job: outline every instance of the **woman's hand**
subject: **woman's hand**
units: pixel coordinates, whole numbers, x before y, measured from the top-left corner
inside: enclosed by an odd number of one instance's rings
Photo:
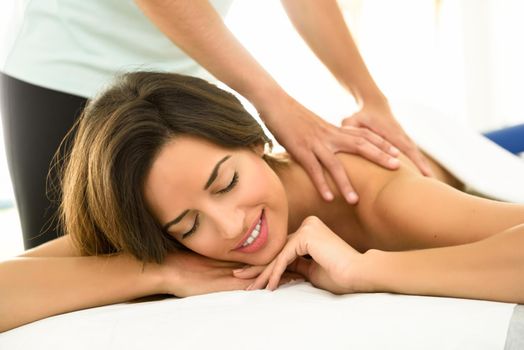
[[[169,254],[164,262],[161,266],[164,283],[163,289],[166,294],[170,294],[180,297],[184,297],[222,291],[239,290],[243,290],[253,282],[254,278],[243,279],[233,275],[233,270],[245,266],[239,263],[214,260],[200,255],[193,252],[178,251]],[[280,284],[287,283],[292,280],[301,278],[301,276],[295,273],[287,273],[280,282]]]
[[[358,197],[341,162],[334,156],[338,152],[344,152],[361,155],[371,161],[389,169],[397,169],[400,163],[396,158],[398,151],[390,143],[380,136],[366,128],[355,127],[347,128],[339,128],[330,124],[300,104],[290,97],[283,97],[273,99],[262,107],[257,107],[264,121],[272,133],[306,171],[324,199],[329,200],[334,198],[327,184],[322,167],[326,168],[348,203],[354,204],[358,201]]]
[[[266,289],[273,290],[277,288],[286,269],[300,273],[315,286],[332,292],[336,294],[342,294],[356,292],[360,290],[358,276],[359,270],[358,265],[361,261],[362,255],[350,246],[323,223],[319,218],[311,216],[305,219],[299,229],[294,233],[288,236],[288,241],[282,250],[247,289],[249,290],[260,289],[267,285]],[[234,274],[238,277],[253,278],[253,273],[249,269]],[[312,259],[302,257],[309,254]]]
[[[391,110],[387,102],[382,102],[378,103],[370,103],[364,104],[362,108],[351,116],[342,120],[342,128],[366,128],[371,130],[390,142],[404,153],[407,157],[411,159],[424,176],[434,176],[434,175],[426,159],[419,150],[416,145],[405,132],[400,125],[395,119]]]

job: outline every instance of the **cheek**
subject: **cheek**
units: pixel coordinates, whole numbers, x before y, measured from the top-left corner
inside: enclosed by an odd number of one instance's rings
[[[249,179],[245,184],[248,190],[252,193],[262,197],[271,197],[275,190],[278,190],[277,185],[279,184],[279,180],[275,173],[274,173],[264,161],[261,160],[251,165],[249,171],[245,171],[248,175]]]
[[[220,259],[224,258],[221,256],[222,252],[220,243],[219,238],[214,229],[209,227],[203,227],[199,232],[195,232],[193,237],[187,242],[179,242],[192,251],[201,255],[214,259]]]

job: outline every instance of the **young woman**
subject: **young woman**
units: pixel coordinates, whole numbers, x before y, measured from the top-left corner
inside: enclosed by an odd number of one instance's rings
[[[277,155],[266,153],[265,146],[272,144],[260,127],[234,96],[200,79],[165,73],[138,72],[124,75],[109,89],[89,103],[70,137],[73,141],[71,152],[63,157],[61,216],[66,235],[0,265],[0,313],[11,316],[0,320],[0,330],[6,330],[50,315],[157,294],[172,294],[180,297],[222,290],[268,288],[273,290],[281,283],[301,275],[317,287],[337,293],[388,291],[400,293],[449,296],[524,303],[524,206],[475,197],[454,189],[461,184],[433,161],[432,166],[440,181],[422,176],[406,157],[401,157],[401,167],[395,171],[387,170],[357,156],[338,154],[360,196],[357,206],[349,205],[338,192],[332,203],[323,201],[305,171],[285,154]]]

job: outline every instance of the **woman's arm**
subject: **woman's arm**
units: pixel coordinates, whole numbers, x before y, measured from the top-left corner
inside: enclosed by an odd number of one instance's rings
[[[182,297],[229,290],[245,289],[253,280],[236,278],[232,271],[243,266],[243,264],[213,260],[191,252],[178,251],[170,253],[161,265],[150,263],[145,264],[126,254],[99,256],[80,256],[66,235],[31,250],[18,257],[0,263],[0,315],[9,315],[9,317],[0,317],[0,332],[50,316],[82,309],[127,301],[146,296],[158,294],[169,294]],[[298,276],[296,274],[288,274],[283,278],[282,284]]]
[[[477,197],[457,190],[436,180],[417,176],[395,176],[389,180],[376,196],[368,214],[373,215],[373,219],[368,215],[367,219],[368,225],[374,229],[377,234],[378,241],[383,243],[386,250],[404,250],[456,245],[478,241],[508,229],[524,222],[524,206]]]
[[[143,296],[164,293],[163,279],[159,265],[146,264],[144,268],[142,263],[127,255],[121,254],[112,256],[88,257],[17,257],[0,263],[0,316],[0,332],[8,330],[36,320],[66,312],[92,307],[127,301]]]
[[[64,235],[58,238],[57,238],[26,251],[17,257],[67,257],[82,256],[79,252],[75,247],[69,235]]]
[[[481,241],[457,246],[400,252],[387,252],[375,250],[370,250],[363,255],[364,261],[362,271],[358,274],[362,277],[361,290],[369,292],[379,292],[385,291],[406,294],[445,296],[490,300],[517,303],[524,303],[524,225],[518,225]]]
[[[0,315],[10,315],[0,318],[0,332],[40,319],[61,313],[126,301],[149,295],[163,293],[162,274],[158,265],[146,264],[144,271],[141,263],[129,256],[123,255],[91,257],[81,256],[72,243],[68,234],[27,251],[15,258],[0,262]]]
[[[398,250],[419,249],[463,244],[481,240],[524,222],[524,205],[502,202],[478,197],[462,192],[435,179],[424,177],[419,174],[412,163],[405,156],[400,156],[401,168],[394,172],[388,171],[359,157],[345,154],[336,154],[347,169],[351,169],[350,177],[356,188],[362,194],[360,202],[355,208],[360,223],[368,238],[368,247],[384,250]]]
[[[477,242],[457,246],[398,252],[389,252],[372,249],[363,254],[357,252],[316,217],[308,217],[303,222],[299,229],[290,235],[284,248],[247,289],[251,290],[265,287],[272,290],[277,288],[280,277],[285,270],[296,271],[304,276],[314,285],[337,294],[343,294],[357,292],[390,292],[406,294],[457,297],[519,303],[524,303],[524,224],[513,227],[503,232]],[[252,276],[250,268],[236,273],[237,276],[247,278]],[[310,255],[312,259],[304,259],[303,255]]]

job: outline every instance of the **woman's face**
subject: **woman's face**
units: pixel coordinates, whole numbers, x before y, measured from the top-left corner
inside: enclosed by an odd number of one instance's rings
[[[286,195],[282,183],[276,174],[262,158],[263,149],[244,149],[232,150],[223,148],[203,139],[189,136],[180,136],[165,145],[154,162],[145,182],[144,193],[148,207],[165,230],[182,244],[193,251],[213,259],[241,262],[252,265],[268,264],[285,245],[287,234],[288,206]]]

